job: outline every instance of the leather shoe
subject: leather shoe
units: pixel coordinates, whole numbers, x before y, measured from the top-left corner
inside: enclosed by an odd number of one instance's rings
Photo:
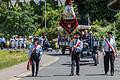
[[[81,74],[77,73],[75,74],[79,76]]]
[[[114,72],[111,72],[111,76],[114,76]]]
[[[73,76],[74,74],[75,73],[71,73],[70,76]]]

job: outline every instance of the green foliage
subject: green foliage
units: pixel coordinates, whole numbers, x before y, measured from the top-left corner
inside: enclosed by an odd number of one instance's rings
[[[49,3],[47,3],[46,14],[46,21],[47,25],[45,30],[45,8],[44,4],[41,8],[41,14],[39,14],[41,17],[40,16],[41,24],[38,29],[35,33],[35,34],[40,36],[42,33],[46,33],[49,40],[51,40],[57,37],[58,32],[57,28],[59,27],[59,23],[61,16],[60,16],[63,11],[63,8],[65,7],[61,6],[62,7],[52,5]]]
[[[120,48],[120,12],[116,14],[115,17],[117,18],[115,22],[114,23],[115,28],[115,32],[117,39],[117,43]]]
[[[105,19],[104,21],[102,20],[98,21],[97,19],[95,22],[94,21],[92,26],[91,24],[92,28],[91,29],[95,35],[100,37],[102,35],[106,35],[106,32],[111,31],[112,31],[115,37],[117,42],[117,45],[119,48],[120,44],[120,12],[115,15],[116,19],[115,21],[111,23],[106,21]]]
[[[14,35],[14,34],[23,35],[28,35],[32,32],[35,31],[35,30],[38,25],[39,24],[34,21],[36,20],[40,17],[38,15],[34,13],[34,9],[28,4],[27,4],[21,8],[22,7],[17,8],[19,7],[13,7],[8,9],[6,4],[2,3],[4,4],[0,5],[0,20],[1,18],[0,23],[0,31],[5,34]]]
[[[100,20],[102,19],[103,21],[105,19],[110,22],[114,21],[115,19],[114,15],[117,13],[109,10],[108,11],[108,7],[107,6],[109,2],[109,0],[84,0],[83,3],[85,6],[85,11],[87,11],[90,15],[90,17],[91,21]]]

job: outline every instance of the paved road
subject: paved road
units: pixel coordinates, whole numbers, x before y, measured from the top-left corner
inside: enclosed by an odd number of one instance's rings
[[[86,60],[87,59],[82,59],[80,63],[80,75],[78,76],[74,75],[76,76],[69,76],[70,72],[70,56],[68,55],[63,55],[53,54],[49,54],[53,56],[58,56],[60,57],[59,61],[58,61],[51,65],[47,67],[42,70],[39,71],[39,73],[38,77],[33,77],[27,76],[22,78],[22,80],[120,80],[120,56],[117,58],[116,59],[115,65],[116,63],[115,70],[115,76],[110,76],[110,72],[108,75],[104,75],[103,66],[103,58],[101,57],[103,57],[101,54],[100,58],[100,62],[98,66],[93,66],[93,62],[92,59]]]

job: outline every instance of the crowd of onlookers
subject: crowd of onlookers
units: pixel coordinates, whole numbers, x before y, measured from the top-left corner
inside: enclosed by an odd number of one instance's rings
[[[46,50],[50,45],[50,44],[47,38],[46,39],[46,35],[43,35],[39,37],[38,36],[27,36],[29,37],[25,36],[20,36],[16,35],[14,36],[10,37],[12,38],[6,39],[4,36],[0,37],[0,46],[1,50],[4,49],[13,49],[11,50],[20,49],[24,49],[28,48],[29,45],[33,42],[34,38],[38,37],[37,38],[39,39],[39,43],[43,48],[43,50]]]
[[[13,50],[17,49],[26,48],[27,46],[27,38],[25,36],[21,36],[15,35],[17,36],[12,36],[11,38],[7,39],[3,36],[4,37],[0,37],[0,45],[1,49],[6,49],[4,48],[9,49],[15,49]]]

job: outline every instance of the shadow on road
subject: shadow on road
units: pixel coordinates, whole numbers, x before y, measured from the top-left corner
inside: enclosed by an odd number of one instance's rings
[[[23,78],[32,77],[30,78],[35,77],[52,77],[50,76],[41,76],[37,75],[39,76],[33,76],[30,75],[26,76],[20,76],[22,77],[14,76],[14,77],[19,78]]]
[[[69,75],[52,75],[55,76],[71,76]]]
[[[37,75],[39,76],[33,76],[36,77],[52,77],[50,76],[41,76]],[[25,76],[28,77],[33,77],[31,76]]]
[[[91,65],[89,66],[94,66],[94,63],[80,63],[80,66]]]
[[[84,76],[107,76],[104,74],[87,74]]]
[[[48,54],[46,55],[55,56],[70,56],[70,54]]]
[[[87,65],[94,66],[94,63],[80,63],[80,66],[83,66]],[[60,64],[64,66],[71,67],[71,64],[66,64],[68,63],[64,64]]]

